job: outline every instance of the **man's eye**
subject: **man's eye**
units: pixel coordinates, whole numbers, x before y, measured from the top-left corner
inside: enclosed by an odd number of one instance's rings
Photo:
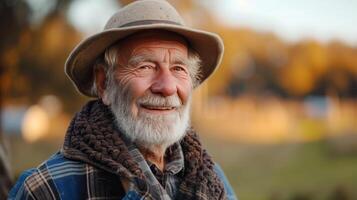
[[[181,71],[185,72],[186,70],[184,67],[180,66],[175,66],[174,65],[173,70],[177,71]]]
[[[139,67],[139,69],[144,70],[152,69],[154,67],[150,65],[143,65]]]

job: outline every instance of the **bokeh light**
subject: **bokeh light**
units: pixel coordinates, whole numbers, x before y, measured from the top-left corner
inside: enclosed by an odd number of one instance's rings
[[[42,138],[47,134],[48,134],[49,128],[49,117],[47,113],[46,113],[44,109],[37,105],[34,105],[29,108],[26,113],[23,121],[22,128],[22,134],[24,139],[29,142],[34,142]]]

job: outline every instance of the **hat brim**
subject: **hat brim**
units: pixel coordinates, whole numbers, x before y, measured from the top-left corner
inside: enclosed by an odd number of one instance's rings
[[[119,28],[108,29],[89,37],[78,44],[68,57],[65,66],[65,72],[69,77],[79,92],[90,97],[97,97],[92,92],[93,81],[94,77],[93,72],[93,64],[96,58],[100,55],[110,46],[121,39],[138,32],[145,30],[160,29],[174,32],[184,37],[189,43],[190,47],[194,49],[199,55],[202,62],[201,65],[201,77],[198,84],[200,84],[208,78],[218,67],[222,59],[224,49],[222,39],[216,34],[200,30],[185,27],[177,25],[165,24],[150,24],[146,25],[142,25]]]

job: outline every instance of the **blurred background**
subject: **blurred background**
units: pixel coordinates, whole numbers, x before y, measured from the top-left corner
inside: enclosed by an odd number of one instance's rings
[[[225,56],[220,68],[211,79],[195,91],[192,113],[192,123],[200,133],[205,146],[217,162],[221,164],[240,199],[257,200],[357,200],[357,11],[357,1],[345,0],[269,0],[169,0],[183,16],[189,25],[220,34],[225,42]],[[1,96],[0,155],[2,162],[0,169],[0,199],[4,195],[22,171],[38,165],[61,147],[66,128],[73,115],[89,99],[78,94],[65,74],[63,67],[66,58],[75,45],[84,38],[102,29],[107,19],[118,9],[132,1],[124,0],[0,0],[0,79]]]

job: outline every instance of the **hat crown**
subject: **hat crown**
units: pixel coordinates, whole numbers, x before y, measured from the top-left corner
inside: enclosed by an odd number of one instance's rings
[[[130,26],[157,23],[167,23],[179,25],[183,25],[185,24],[183,20],[179,14],[174,7],[164,0],[142,0],[129,4],[121,9],[112,16],[108,21],[104,28],[104,30],[115,28]]]

